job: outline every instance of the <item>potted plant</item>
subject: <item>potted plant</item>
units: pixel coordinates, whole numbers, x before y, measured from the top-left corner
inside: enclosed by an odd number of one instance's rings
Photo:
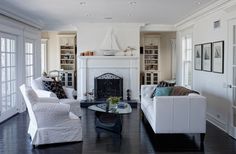
[[[109,103],[109,108],[116,108],[119,101],[120,101],[121,97],[110,97],[107,99],[108,105]]]

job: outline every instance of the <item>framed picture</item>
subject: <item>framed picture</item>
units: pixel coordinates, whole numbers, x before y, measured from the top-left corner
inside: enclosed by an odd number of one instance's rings
[[[194,66],[195,70],[202,70],[202,45],[200,44],[196,45],[195,44],[194,53]]]
[[[205,43],[207,44],[203,44],[203,50],[202,55],[203,53],[202,58],[203,56],[202,62],[203,60],[202,65],[203,65],[202,67],[204,71],[208,71],[211,72],[212,70],[212,43]]]
[[[224,71],[224,41],[219,41],[217,42],[213,42],[212,49],[213,47],[212,60],[212,71],[216,73],[222,73],[223,75]]]

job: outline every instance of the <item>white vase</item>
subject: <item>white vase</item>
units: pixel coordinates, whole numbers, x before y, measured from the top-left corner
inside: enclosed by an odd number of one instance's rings
[[[116,109],[117,108],[117,104],[115,104],[109,103],[109,109]]]

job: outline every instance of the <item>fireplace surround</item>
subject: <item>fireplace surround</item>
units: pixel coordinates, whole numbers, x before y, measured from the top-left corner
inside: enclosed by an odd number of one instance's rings
[[[78,56],[77,67],[78,68],[77,75],[77,95],[79,100],[85,100],[85,98],[84,94],[91,91],[95,91],[94,79],[100,76],[100,75],[108,73],[108,72],[120,77],[123,79],[123,93],[122,98],[127,98],[127,89],[130,89],[130,92],[131,100],[139,100],[139,65],[139,57],[133,56]]]

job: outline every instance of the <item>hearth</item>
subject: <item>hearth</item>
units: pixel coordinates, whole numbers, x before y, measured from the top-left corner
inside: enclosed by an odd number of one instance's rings
[[[110,96],[114,96],[121,97],[121,100],[123,100],[123,78],[120,77],[114,74],[110,73],[106,73],[99,76],[94,79],[94,92],[95,100],[98,101],[103,101],[110,97]]]

